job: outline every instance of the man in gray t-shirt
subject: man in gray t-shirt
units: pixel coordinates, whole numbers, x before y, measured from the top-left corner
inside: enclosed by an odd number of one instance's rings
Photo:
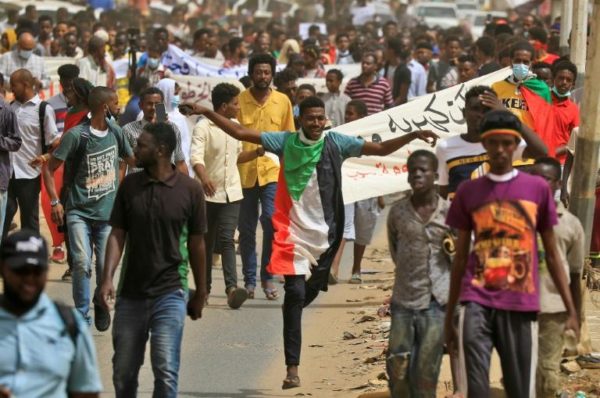
[[[73,296],[76,309],[81,313],[88,323],[92,323],[88,314],[90,303],[90,282],[92,259],[92,252],[95,256],[97,286],[103,271],[105,248],[110,229],[109,220],[119,182],[118,178],[119,158],[124,159],[130,167],[135,165],[132,151],[119,126],[109,119],[119,113],[118,99],[115,91],[104,87],[96,87],[90,92],[89,105],[92,115],[90,122],[73,128],[62,139],[58,147],[52,154],[44,171],[44,179],[51,201],[53,221],[60,226],[64,223],[63,217],[66,213],[69,244],[69,254],[72,259],[73,287]],[[94,297],[94,307],[95,326],[100,331],[106,331],[110,325],[110,314],[96,302]],[[63,186],[64,210],[54,185],[54,173],[65,161],[67,165]]]

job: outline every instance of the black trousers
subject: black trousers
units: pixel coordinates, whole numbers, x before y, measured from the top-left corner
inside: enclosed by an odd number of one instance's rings
[[[18,208],[20,211],[20,221],[22,229],[29,229],[39,233],[39,207],[41,184],[40,176],[33,179],[21,179],[11,178],[9,182],[5,222],[3,231],[3,236],[7,236],[11,224]]]
[[[212,282],[212,258],[215,246],[219,247],[222,258],[222,263],[225,285],[225,292],[229,289],[237,286],[236,253],[235,254],[234,235],[237,226],[241,201],[227,203],[222,203],[206,202],[206,210],[208,229],[205,236],[206,252],[206,273],[207,290],[210,294]]]
[[[284,349],[286,366],[298,366],[300,362],[301,344],[301,324],[303,308],[307,306],[317,297],[319,290],[315,285],[309,283],[304,275],[286,275],[284,287],[285,293],[283,307],[284,335]]]

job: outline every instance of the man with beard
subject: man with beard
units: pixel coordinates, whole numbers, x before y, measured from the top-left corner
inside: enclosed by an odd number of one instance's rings
[[[4,240],[0,254],[0,273],[4,281],[4,294],[0,296],[0,353],[0,397],[51,397],[96,398],[102,389],[93,340],[85,322],[77,312],[60,304],[53,303],[44,291],[48,274],[48,253],[46,243],[39,234],[26,230],[22,230],[14,233]]]
[[[95,270],[97,286],[99,286],[103,268],[105,247],[111,227],[108,222],[115,198],[118,184],[119,157],[123,159],[132,167],[136,166],[132,151],[121,129],[114,121],[119,112],[118,99],[115,91],[106,87],[95,87],[90,93],[88,101],[91,112],[91,120],[73,128],[62,139],[58,147],[50,156],[47,166],[43,168],[44,182],[48,192],[52,209],[52,220],[59,225],[63,225],[63,217],[66,210],[66,219],[69,243],[69,255],[72,260],[73,288],[73,298],[76,307],[89,324],[91,320],[88,314],[90,305],[90,280],[92,272],[92,254],[95,254]],[[66,199],[64,210],[55,188],[54,173],[65,161],[67,170],[74,170],[71,181],[63,187],[68,186],[68,193],[63,195]],[[94,315],[96,328],[100,331],[106,331],[110,325],[110,314],[99,303],[98,299],[94,296]]]
[[[257,262],[256,247],[256,230],[259,217],[259,202],[260,204],[260,220],[263,232],[263,245],[261,255],[260,279],[264,293],[269,300],[276,300],[279,294],[272,281],[272,275],[265,270],[270,260],[273,231],[271,220],[279,171],[279,163],[276,157],[266,155],[238,165],[243,191],[238,228],[240,233],[239,239],[245,287],[248,291],[249,298],[254,298]],[[244,127],[259,131],[294,131],[294,120],[291,102],[286,95],[270,88],[276,65],[275,59],[270,54],[259,54],[249,59],[248,72],[252,80],[252,86],[239,95],[240,110],[237,119]],[[254,151],[258,149],[257,143],[243,142],[242,151]]]
[[[137,165],[145,170],[127,176],[119,188],[110,219],[112,230],[108,239],[105,267],[99,297],[105,310],[109,311],[110,303],[116,296],[113,336],[114,355],[113,360],[113,381],[117,398],[137,397],[139,370],[143,362],[146,342],[150,339],[152,369],[155,376],[153,397],[172,398],[177,396],[178,377],[183,329],[186,312],[193,321],[201,317],[206,295],[205,247],[204,236],[207,230],[204,195],[201,185],[185,174],[178,172],[170,162],[177,140],[173,126],[168,123],[147,123],[138,138],[135,153]],[[126,243],[127,251],[121,270],[118,294],[113,285],[113,279]],[[197,290],[188,301],[188,258]]]

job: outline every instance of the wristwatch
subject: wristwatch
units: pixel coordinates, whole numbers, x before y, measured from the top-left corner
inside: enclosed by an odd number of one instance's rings
[[[55,207],[57,205],[61,203],[59,199],[55,199],[50,201],[51,207]]]

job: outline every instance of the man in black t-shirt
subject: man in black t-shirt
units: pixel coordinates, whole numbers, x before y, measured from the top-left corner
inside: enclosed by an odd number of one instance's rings
[[[392,93],[394,100],[394,106],[406,103],[407,101],[408,92],[411,82],[411,73],[406,64],[408,57],[411,55],[405,51],[401,40],[397,38],[393,38],[388,40],[386,48],[386,62],[384,68],[384,77],[386,77],[392,86]]]
[[[198,182],[174,169],[171,163],[171,155],[176,145],[176,137],[172,126],[167,123],[145,124],[135,149],[137,167],[143,167],[144,171],[127,175],[119,188],[110,220],[112,230],[108,240],[105,264],[100,295],[103,306],[108,309],[109,303],[116,296],[112,280],[127,240],[127,252],[123,262],[114,318],[113,335],[114,354],[113,361],[114,372],[113,379],[116,396],[125,398],[137,396],[137,375],[143,362],[145,345],[150,334],[151,359],[155,380],[154,396],[168,398],[177,396],[178,375],[183,328],[186,311],[194,321],[201,317],[206,295],[206,283],[204,235],[207,231],[204,194],[201,186]],[[188,290],[188,259],[190,264],[197,290],[187,304]]]

